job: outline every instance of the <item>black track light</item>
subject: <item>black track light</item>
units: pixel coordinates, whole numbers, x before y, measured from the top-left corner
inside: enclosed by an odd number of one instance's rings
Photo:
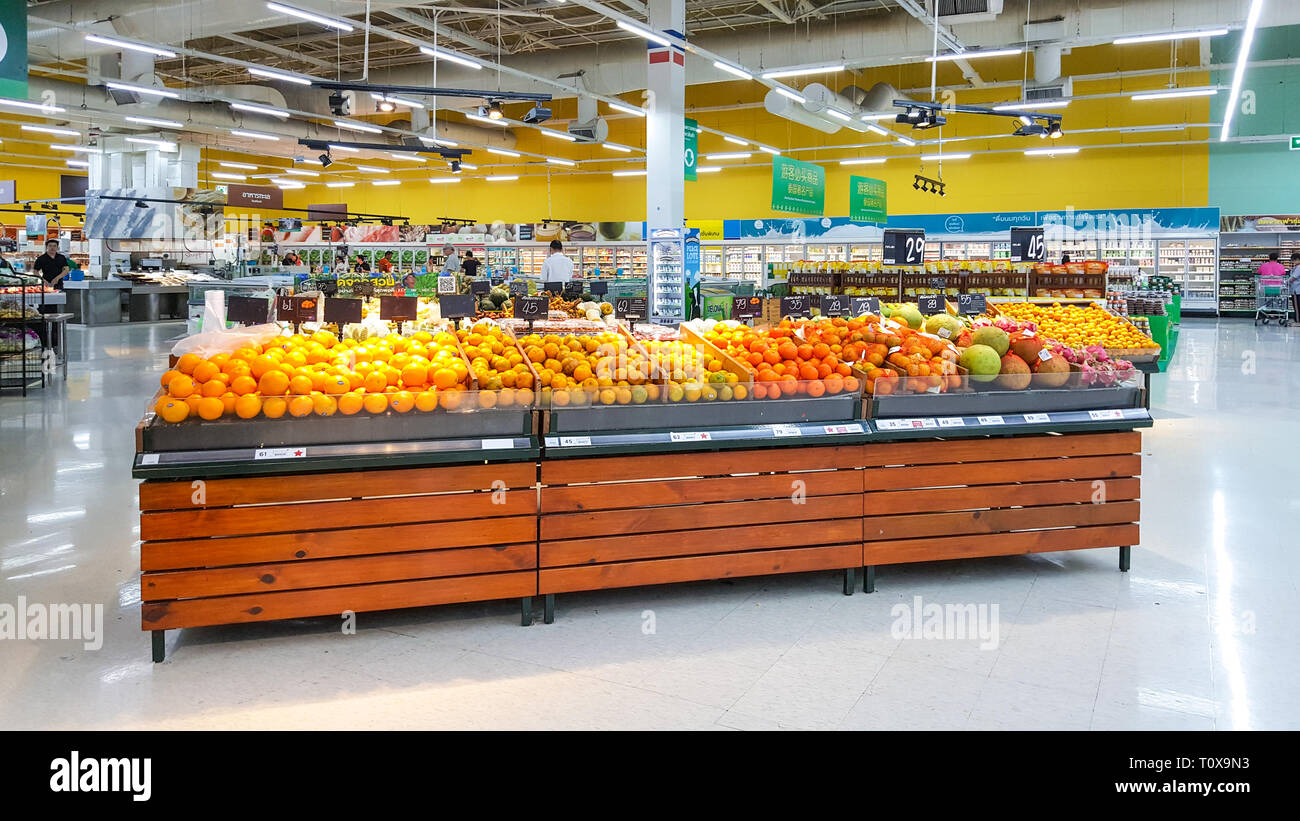
[[[330,166],[333,162],[330,154],[328,152],[320,154],[318,158],[322,166],[326,168]]]
[[[1063,132],[1060,121],[1056,120],[1051,122],[1048,129],[1047,135],[1053,139],[1058,139],[1063,136]]]
[[[913,188],[919,190],[921,187],[919,180],[915,181],[914,180]]]

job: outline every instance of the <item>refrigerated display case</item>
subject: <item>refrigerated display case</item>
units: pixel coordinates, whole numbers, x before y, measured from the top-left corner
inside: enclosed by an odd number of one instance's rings
[[[1182,308],[1184,312],[1217,313],[1218,307],[1216,295],[1217,265],[1217,241],[1212,239],[1162,239],[1157,242],[1158,264],[1156,273],[1170,278],[1182,295]]]
[[[719,277],[724,275],[724,251],[722,246],[701,246],[701,269],[702,275]]]
[[[758,282],[762,282],[764,278],[764,264],[763,247],[755,245],[727,245],[724,251],[724,274],[729,277]]]
[[[686,320],[687,296],[684,264],[685,253],[683,232],[679,229],[662,228],[650,230],[649,250],[651,266],[649,288],[651,321],[660,324],[674,324]]]
[[[864,245],[853,245],[849,246],[849,255],[850,261],[880,261],[883,257],[883,247],[881,243]]]
[[[1300,250],[1300,237],[1282,233],[1248,232],[1225,232],[1220,235],[1217,288],[1217,306],[1221,316],[1255,316],[1257,306],[1256,271],[1267,260],[1270,253],[1277,252],[1285,265],[1289,265],[1290,254]]]
[[[486,263],[490,273],[499,276],[510,275],[518,272],[518,264],[519,256],[517,248],[509,247],[495,247],[489,246],[486,251],[487,255]]]
[[[829,244],[825,245],[808,245],[806,248],[806,256],[803,258],[814,262],[831,261],[846,261],[846,246],[839,244]]]

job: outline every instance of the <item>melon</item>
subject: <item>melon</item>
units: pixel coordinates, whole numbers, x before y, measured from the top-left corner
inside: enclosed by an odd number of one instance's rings
[[[1030,386],[1032,373],[1028,364],[1018,356],[1009,352],[1000,359],[1000,374],[997,379],[998,386],[1008,390],[1023,390]]]
[[[1023,337],[1011,343],[1010,352],[1014,354],[1027,363],[1031,363],[1036,361],[1043,346],[1041,339],[1035,336],[1033,337]]]
[[[1006,332],[996,326],[986,325],[975,329],[972,339],[974,345],[983,345],[992,348],[1000,358],[1008,352],[1010,345],[1010,339]]]
[[[959,358],[959,364],[970,372],[970,378],[977,382],[990,382],[997,378],[1001,370],[1001,358],[997,352],[988,345],[980,344],[974,344],[964,349]]]
[[[1069,364],[1063,357],[1054,355],[1049,352],[1043,351],[1033,365],[1035,387],[1044,388],[1057,388],[1064,387],[1069,380],[1071,372]],[[1044,354],[1048,358],[1043,358]]]

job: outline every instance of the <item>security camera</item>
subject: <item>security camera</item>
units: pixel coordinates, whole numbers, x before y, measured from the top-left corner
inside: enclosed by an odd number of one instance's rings
[[[522,121],[529,124],[536,124],[544,122],[552,117],[551,109],[536,105],[531,109],[522,117]]]
[[[333,162],[328,152],[320,154],[318,158],[322,166],[328,168]]]

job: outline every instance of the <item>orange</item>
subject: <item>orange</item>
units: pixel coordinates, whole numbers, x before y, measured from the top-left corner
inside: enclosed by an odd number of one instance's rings
[[[193,380],[189,376],[179,375],[168,382],[168,392],[170,396],[177,398],[184,398],[194,394],[196,390],[196,386]]]
[[[446,410],[453,411],[460,407],[463,399],[462,395],[463,391],[455,390],[439,391],[437,394],[441,406]]]
[[[368,393],[377,393],[382,392],[387,385],[387,380],[385,376],[382,372],[375,370],[367,374],[364,378],[363,386]]]
[[[314,403],[312,397],[304,395],[299,395],[290,400],[289,405],[289,412],[291,416],[298,417],[305,417],[311,414],[314,409]]]
[[[192,374],[196,367],[202,360],[197,354],[191,353],[186,353],[181,356],[177,363],[177,370],[186,375]]]
[[[515,394],[516,403],[522,406],[531,406],[534,400],[534,394],[529,388],[517,388]]]
[[[493,391],[487,390],[479,391],[478,399],[480,408],[489,409],[497,406],[497,394]]]
[[[286,374],[278,370],[274,370],[266,373],[258,382],[258,389],[263,395],[272,396],[280,396],[285,395],[288,391],[290,379]]]
[[[242,375],[234,378],[230,384],[231,389],[236,395],[243,396],[257,392],[258,388],[258,381],[249,375]]]
[[[364,401],[361,394],[348,392],[339,397],[337,401],[338,411],[345,415],[353,415],[359,412],[364,406]]]
[[[198,413],[201,418],[210,421],[218,419],[224,414],[224,405],[219,397],[205,397],[199,401]]]
[[[159,401],[154,411],[166,421],[176,423],[184,421],[189,415],[190,409],[188,405],[185,401],[172,398],[165,398]]]
[[[391,395],[390,400],[391,407],[400,413],[404,413],[408,412],[415,407],[415,397],[411,392],[403,390],[395,393]]]
[[[173,377],[182,375],[180,371],[172,369],[169,369],[162,374],[160,378],[160,386],[166,388]]]
[[[281,418],[285,413],[287,409],[287,401],[279,396],[265,398],[262,407],[262,411],[265,416],[272,419]]]
[[[184,400],[189,408],[190,414],[193,415],[197,415],[198,411],[199,403],[203,397],[199,393],[195,392],[184,398]]]
[[[311,377],[304,374],[299,374],[290,379],[288,385],[290,393],[301,396],[310,394],[314,388],[314,385]],[[290,411],[292,413],[293,409],[291,404]]]
[[[417,364],[408,364],[401,370],[400,375],[402,384],[407,387],[421,387],[426,383],[427,371],[425,367]]]
[[[450,368],[442,367],[433,372],[431,379],[435,387],[441,390],[449,388],[453,385],[457,384],[456,372]]]
[[[227,391],[218,397],[223,404],[223,410],[224,414],[229,415],[234,413],[238,397],[233,392]]]
[[[363,399],[363,406],[366,411],[375,414],[382,413],[388,409],[388,397],[382,393],[367,393]]]
[[[200,361],[193,369],[191,375],[194,380],[199,383],[205,383],[215,378],[220,371],[219,367],[209,361]]]
[[[415,404],[416,409],[423,412],[427,412],[435,410],[438,406],[438,397],[436,393],[432,391],[423,391],[416,395]]]
[[[215,379],[203,383],[200,387],[199,392],[202,397],[218,397],[227,391],[227,387],[225,383]]]
[[[248,419],[254,418],[261,412],[263,403],[260,397],[250,394],[246,394],[238,397],[235,404],[235,413],[239,418]]]
[[[337,411],[337,402],[333,397],[325,394],[315,394],[311,397],[313,404],[313,409],[316,414],[320,416],[331,416]]]

